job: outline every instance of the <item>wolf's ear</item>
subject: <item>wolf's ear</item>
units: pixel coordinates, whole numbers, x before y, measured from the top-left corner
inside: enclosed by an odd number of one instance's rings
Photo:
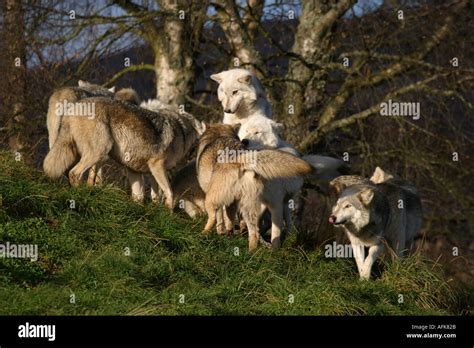
[[[372,200],[374,196],[374,192],[371,188],[367,187],[366,187],[358,194],[358,198],[361,202],[363,204],[367,206],[368,205],[369,205]]]
[[[285,126],[281,123],[276,123],[276,122],[272,124],[272,128],[278,133],[280,134],[285,128]]]
[[[204,121],[201,121],[202,130],[203,134],[208,128],[208,124]]]
[[[232,130],[233,128],[234,132],[238,133],[240,129],[241,125],[241,123],[237,123],[232,125]]]
[[[78,80],[78,85],[79,87],[83,87],[88,83],[82,80]]]
[[[238,82],[249,85],[251,81],[252,77],[251,75],[246,75],[239,77],[237,80]]]
[[[210,76],[210,78],[220,84],[221,83],[223,78],[221,74],[222,73],[217,73],[219,74],[214,74]]]
[[[344,185],[338,181],[336,179],[338,178],[334,179],[329,183],[330,188],[338,195],[343,191],[344,187]]]
[[[393,178],[393,176],[387,173],[379,167],[377,166],[371,178],[370,179],[373,183],[378,184],[382,183],[388,180]]]
[[[108,89],[111,93],[115,93],[115,89],[116,89],[114,85],[113,87],[112,87]]]

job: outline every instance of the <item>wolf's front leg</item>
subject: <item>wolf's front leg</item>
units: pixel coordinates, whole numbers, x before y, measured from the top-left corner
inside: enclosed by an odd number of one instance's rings
[[[370,247],[369,250],[368,255],[364,262],[362,269],[360,273],[361,279],[366,280],[370,278],[372,266],[384,248],[384,245],[381,243]]]
[[[359,274],[360,276],[362,271],[364,263],[365,255],[365,250],[364,246],[359,240],[359,239],[354,236],[346,230],[346,233],[351,243],[351,246],[354,259],[355,259]]]

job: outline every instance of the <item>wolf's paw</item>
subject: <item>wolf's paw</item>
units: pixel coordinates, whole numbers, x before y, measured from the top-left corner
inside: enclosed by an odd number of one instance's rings
[[[78,187],[80,183],[80,179],[75,175],[71,173],[69,175],[69,181],[70,185],[74,187]]]
[[[220,235],[227,235],[227,230],[226,232],[225,228],[223,224],[219,224],[216,226],[217,234]]]
[[[265,240],[260,234],[259,239],[259,243],[264,247],[268,249],[271,249],[272,248],[272,244],[266,241]]]
[[[173,200],[171,199],[166,198],[165,203],[165,205],[168,209],[173,210]]]

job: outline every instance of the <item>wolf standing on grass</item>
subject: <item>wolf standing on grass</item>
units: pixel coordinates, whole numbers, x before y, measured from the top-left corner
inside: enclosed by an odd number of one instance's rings
[[[91,118],[80,115],[71,116],[64,119],[57,139],[44,161],[44,171],[50,178],[58,178],[66,172],[76,161],[79,155],[81,160],[69,171],[69,178],[72,185],[78,185],[84,172],[92,166],[105,161],[110,156],[117,162],[127,168],[134,198],[139,201],[144,199],[144,186],[142,174],[151,173],[164,193],[166,206],[172,209],[173,203],[173,194],[166,171],[172,168],[185,157],[191,147],[203,132],[204,125],[188,113],[179,114],[165,109],[157,113],[129,104],[102,97],[81,99],[82,103],[91,103],[95,105],[95,116]]]
[[[226,222],[233,223],[235,213],[238,208],[247,226],[249,233],[249,250],[255,249],[260,239],[259,235],[258,224],[262,210],[262,206],[266,203],[263,195],[264,187],[269,180],[308,174],[312,170],[310,165],[304,161],[292,155],[279,151],[274,150],[250,151],[245,149],[232,126],[218,124],[209,126],[199,141],[197,164],[197,169],[199,184],[206,194],[205,205],[208,216],[208,220],[204,230],[205,234],[209,233],[216,222],[218,213],[223,206],[228,207],[229,218]],[[278,249],[281,242],[281,236],[272,228],[271,244],[273,249]],[[220,160],[224,151],[230,155]],[[233,226],[226,226],[227,230],[232,230]],[[250,157],[249,152],[255,154]],[[272,214],[280,214],[272,211]]]
[[[395,255],[399,257],[403,256],[404,252],[411,249],[415,236],[420,232],[422,221],[422,209],[420,197],[415,187],[407,181],[395,179],[391,175],[387,175],[378,167],[370,181],[358,176],[349,176],[346,184],[344,177],[337,178],[330,184],[341,194],[333,208],[328,222],[344,229],[351,243],[355,259],[361,279],[365,280],[370,278],[372,266],[387,244],[393,251]],[[365,257],[365,247],[369,247],[367,257]]]

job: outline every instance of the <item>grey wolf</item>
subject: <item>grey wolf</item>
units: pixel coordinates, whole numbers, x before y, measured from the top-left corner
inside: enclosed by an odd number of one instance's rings
[[[193,218],[200,214],[204,213],[203,203],[204,199],[204,194],[198,184],[196,170],[188,166],[186,166],[177,173],[172,186],[176,185],[179,192],[180,199],[176,199],[176,204],[181,199],[183,200],[185,207],[185,211]],[[155,98],[153,99],[149,99],[140,103],[140,107],[152,111],[160,113],[163,109],[171,112],[183,114],[186,113],[189,118],[193,116],[181,110],[176,106],[165,103]],[[159,194],[158,186],[152,177],[151,180],[151,198],[154,202],[158,201]],[[183,187],[188,183],[194,185],[188,188]],[[194,173],[194,178],[192,177],[192,173]]]
[[[114,93],[113,97],[117,100],[130,103],[134,105],[138,105],[142,102],[138,94],[134,89],[130,88],[123,88]],[[95,185],[100,185],[103,181],[102,168],[97,168],[97,165],[95,165],[90,168],[87,181],[90,186]],[[115,87],[108,90],[111,91],[115,90]]]
[[[329,218],[329,223],[344,229],[351,243],[354,255],[361,279],[369,279],[373,264],[384,249],[386,244],[391,248],[396,256],[403,256],[403,252],[410,249],[414,238],[421,228],[422,218],[422,209],[420,197],[415,187],[411,184],[405,181],[391,178],[384,182],[376,184],[354,177],[355,184],[351,184],[343,188]],[[369,247],[367,257],[365,257],[364,247]]]
[[[139,99],[138,95],[134,90],[129,88],[120,90],[115,94],[115,87],[107,89],[98,85],[87,82],[79,79],[77,87],[63,87],[54,91],[49,100],[47,116],[47,124],[49,143],[49,148],[51,149],[58,136],[62,118],[67,115],[65,114],[66,108],[60,106],[67,104],[73,105],[77,105],[81,99],[90,97],[99,96],[107,97],[133,103],[139,103]],[[102,180],[102,170],[94,166],[89,170],[88,183],[91,185],[100,183]]]
[[[173,178],[171,184],[175,199],[174,206],[177,206],[182,209],[193,219],[205,213],[205,193],[201,188],[198,181],[196,167],[196,161],[192,161],[179,170]]]
[[[78,116],[65,118],[62,123],[57,140],[46,157],[43,165],[46,175],[54,179],[60,177],[80,157],[79,162],[69,171],[69,180],[72,185],[78,185],[81,181],[83,173],[92,166],[101,163],[110,157],[128,169],[128,175],[132,188],[132,197],[140,202],[144,197],[143,174],[151,173],[164,193],[166,206],[172,209],[173,201],[173,193],[167,175],[167,170],[172,168],[183,159],[194,143],[204,131],[204,125],[192,116],[188,114],[180,114],[166,110],[162,110],[158,113],[154,112],[126,103],[102,97],[83,98],[83,103],[94,103],[96,114],[94,118],[89,118]]]
[[[271,106],[267,99],[265,92],[261,83],[256,76],[249,71],[244,69],[233,69],[210,75],[211,79],[219,83],[217,92],[219,100],[224,110],[224,114],[223,123],[233,125],[238,123],[243,124],[250,117],[257,115],[261,115],[268,118],[272,118],[272,111]]]
[[[197,164],[198,181],[201,187],[206,194],[205,205],[208,216],[208,220],[203,232],[207,235],[215,224],[222,207],[229,207],[226,211],[229,216],[223,221],[232,223],[237,207],[247,226],[249,233],[249,250],[253,250],[257,247],[259,240],[258,222],[262,211],[262,206],[266,204],[263,193],[265,185],[272,179],[304,175],[311,172],[311,166],[304,161],[287,153],[275,150],[253,151],[254,156],[237,156],[223,161],[219,159],[223,151],[227,149],[237,152],[243,152],[248,151],[237,136],[235,126],[218,124],[209,126],[199,141]],[[273,249],[277,249],[280,245],[280,235],[275,235],[272,230],[271,244]],[[280,212],[270,210],[272,217],[277,217]],[[228,230],[234,226],[226,226]]]

